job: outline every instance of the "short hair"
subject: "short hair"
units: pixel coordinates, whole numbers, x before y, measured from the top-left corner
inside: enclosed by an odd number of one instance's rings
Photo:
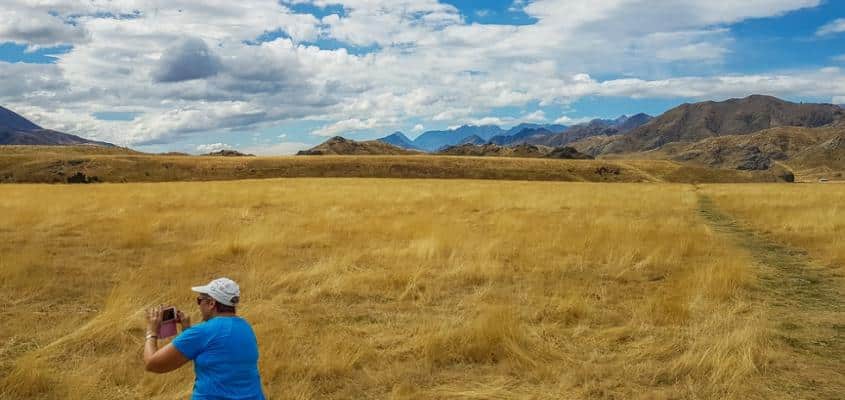
[[[236,307],[223,304],[215,299],[215,310],[219,313],[235,313],[236,311]],[[232,304],[237,304],[239,300],[239,297],[235,296],[232,300]]]

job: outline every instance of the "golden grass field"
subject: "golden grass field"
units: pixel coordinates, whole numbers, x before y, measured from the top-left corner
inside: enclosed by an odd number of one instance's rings
[[[268,399],[836,399],[845,393],[841,283],[845,185],[737,185],[619,184],[458,180],[302,179],[79,185],[0,185],[0,288],[4,297],[0,335],[0,399],[183,399],[189,397],[194,373],[189,365],[167,376],[144,373],[141,359],[144,307],[167,301],[199,317],[189,287],[223,275],[239,281],[244,295],[239,312],[254,325],[261,351],[260,368]],[[824,279],[803,291],[792,291],[779,277]],[[790,259],[789,269],[782,268],[779,258]],[[806,257],[788,250],[807,249]]]

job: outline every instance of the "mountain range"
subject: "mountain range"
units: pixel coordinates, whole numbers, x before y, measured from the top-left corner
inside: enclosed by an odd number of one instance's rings
[[[379,141],[385,143],[398,147],[406,149],[415,150],[422,150],[414,144],[415,143],[411,140],[401,132],[397,131],[392,134],[379,139]]]
[[[614,119],[595,119],[589,122],[570,126],[554,124],[521,123],[507,130],[495,125],[475,126],[469,126],[465,125],[455,129],[425,132],[413,140],[409,138],[400,131],[378,139],[379,141],[407,149],[429,152],[436,152],[452,146],[470,143],[476,145],[492,144],[502,146],[513,146],[523,144],[541,145],[551,147],[560,147],[572,142],[586,137],[600,135],[608,136],[627,132],[648,122],[652,117],[645,114],[638,114],[632,117],[624,116]]]
[[[570,126],[521,123],[507,130],[495,125],[464,126],[454,129],[426,132],[412,140],[399,131],[380,139],[361,142],[335,137],[301,154],[383,154],[406,155],[428,152],[443,154],[529,156],[580,158],[582,154],[592,157],[614,157],[667,159],[709,167],[745,170],[765,170],[776,167],[801,170],[804,176],[845,175],[845,110],[836,104],[795,103],[765,95],[753,95],[744,98],[681,104],[656,117],[640,114],[612,119],[598,119]],[[115,147],[108,143],[95,141],[43,128],[10,110],[0,107],[0,145],[91,145],[101,147]]]
[[[77,136],[42,128],[16,113],[6,108],[0,107],[0,145],[94,145],[98,146],[115,147],[110,143],[90,140]]]
[[[845,109],[834,104],[795,103],[765,95],[752,95],[745,98],[682,104],[656,117],[640,114],[612,119],[598,119],[568,127],[559,125],[521,124],[507,130],[493,125],[481,127],[464,126],[451,130],[427,132],[412,140],[400,132],[378,140],[398,147],[450,155],[538,157],[554,157],[549,149],[556,149],[565,158],[598,157],[620,154],[630,158],[647,158],[666,159],[708,167],[742,170],[769,170],[787,177],[794,169],[804,176],[845,176]]]
[[[439,131],[428,131],[423,133],[412,141],[413,145],[418,149],[429,152],[434,152],[442,148],[460,143],[464,139],[474,135],[486,140],[498,135],[505,133],[506,131],[495,125],[491,125],[473,126],[465,125],[458,128]]]
[[[742,99],[731,99],[720,102],[710,101],[690,104],[686,103],[672,109],[643,125],[615,138],[604,149],[604,153],[623,153],[656,149],[668,143],[679,142],[693,142],[707,138],[728,135],[744,135],[775,127],[786,126],[815,128],[845,121],[845,110],[833,104],[793,103],[769,96],[753,95]]]
[[[555,132],[552,131],[543,127],[537,127],[535,128],[526,128],[509,135],[499,135],[494,137],[489,140],[489,143],[499,145],[517,145],[529,142],[530,141],[542,141],[542,139],[555,135]]]
[[[839,124],[845,127],[845,111],[839,106],[831,104],[795,103],[764,95],[752,95],[745,98],[682,104],[656,117],[642,113],[613,119],[595,119],[589,122],[570,126],[522,123],[506,130],[494,125],[478,126],[463,126],[456,129],[425,132],[413,140],[399,132],[377,140],[403,148],[431,152],[462,144],[511,146],[526,144],[554,147],[571,146],[594,157],[602,154],[639,152],[658,149],[669,143],[691,143],[708,138],[729,135],[743,135],[781,126],[814,128]]]
[[[427,131],[421,134],[413,140],[409,138],[402,132],[395,132],[390,135],[377,139],[382,142],[407,149],[428,152],[436,152],[447,147],[469,143],[481,145],[488,143],[503,145],[509,145],[523,143],[519,139],[532,134],[546,134],[550,135],[565,131],[567,126],[556,124],[522,123],[506,130],[496,125],[484,125],[480,126],[464,125],[454,129]]]

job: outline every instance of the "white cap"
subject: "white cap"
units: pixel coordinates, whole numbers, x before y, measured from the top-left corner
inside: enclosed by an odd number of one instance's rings
[[[235,306],[239,300],[240,292],[238,284],[231,279],[223,277],[213,280],[209,283],[203,286],[191,287],[192,291],[208,295],[216,301],[228,306]]]

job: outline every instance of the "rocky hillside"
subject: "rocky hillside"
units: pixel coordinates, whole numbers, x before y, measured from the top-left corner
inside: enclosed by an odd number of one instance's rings
[[[561,147],[556,147],[550,152],[546,156],[546,158],[567,159],[593,159],[594,157],[580,152],[576,149],[572,147],[566,146]]]
[[[814,128],[837,123],[845,118],[845,112],[840,107],[830,104],[815,104],[793,103],[769,96],[753,95],[745,98],[716,102],[711,101],[691,104],[684,104],[668,111],[660,116],[622,136],[604,148],[603,152],[620,153],[656,149],[669,143],[680,142],[696,142],[706,138],[730,135],[744,135],[771,128],[785,126]]]
[[[203,155],[206,156],[213,156],[234,157],[254,157],[254,154],[248,154],[240,152],[235,150],[224,149],[215,152],[211,152]],[[177,154],[169,154],[172,155],[179,155]]]
[[[527,143],[541,142],[546,138],[555,135],[556,133],[544,128],[526,128],[511,135],[501,135],[491,138],[489,142],[492,144],[509,146],[512,145],[517,145]]]
[[[467,144],[452,146],[442,150],[437,154],[446,155],[473,156],[523,157],[528,158],[547,158],[570,159],[592,159],[593,157],[579,152],[571,147],[565,147],[555,148],[551,147],[526,144],[522,144],[513,146],[503,146],[490,143],[479,145]]]
[[[482,145],[487,143],[487,141],[477,135],[473,135],[463,139],[458,145],[468,144],[477,145]]]
[[[797,170],[826,166],[832,169],[845,170],[845,130],[832,128],[777,127],[746,135],[731,135],[709,138],[693,143],[677,143],[664,146],[659,152],[674,160],[699,164],[703,166],[721,168],[733,168],[743,170],[767,170],[778,162]]]
[[[527,139],[525,143],[537,144],[556,147],[567,145],[576,141],[596,136],[603,137],[624,134],[649,122],[653,118],[646,114],[641,113],[630,117],[622,116],[614,120],[595,119],[587,123],[579,124],[571,126],[563,132],[554,135],[542,136],[537,136]]]
[[[565,131],[570,127],[558,124],[543,124],[521,123],[508,130],[505,134],[492,137],[489,142],[493,144],[504,145],[516,145],[524,143],[539,143],[543,138],[555,135]]]
[[[419,152],[403,149],[377,140],[363,141],[360,142],[336,136],[310,149],[298,152],[297,155],[396,155],[419,154]]]
[[[609,136],[600,135],[596,136],[591,136],[569,143],[568,145],[585,154],[597,157],[608,152],[607,148],[622,138],[622,135],[615,135]]]

